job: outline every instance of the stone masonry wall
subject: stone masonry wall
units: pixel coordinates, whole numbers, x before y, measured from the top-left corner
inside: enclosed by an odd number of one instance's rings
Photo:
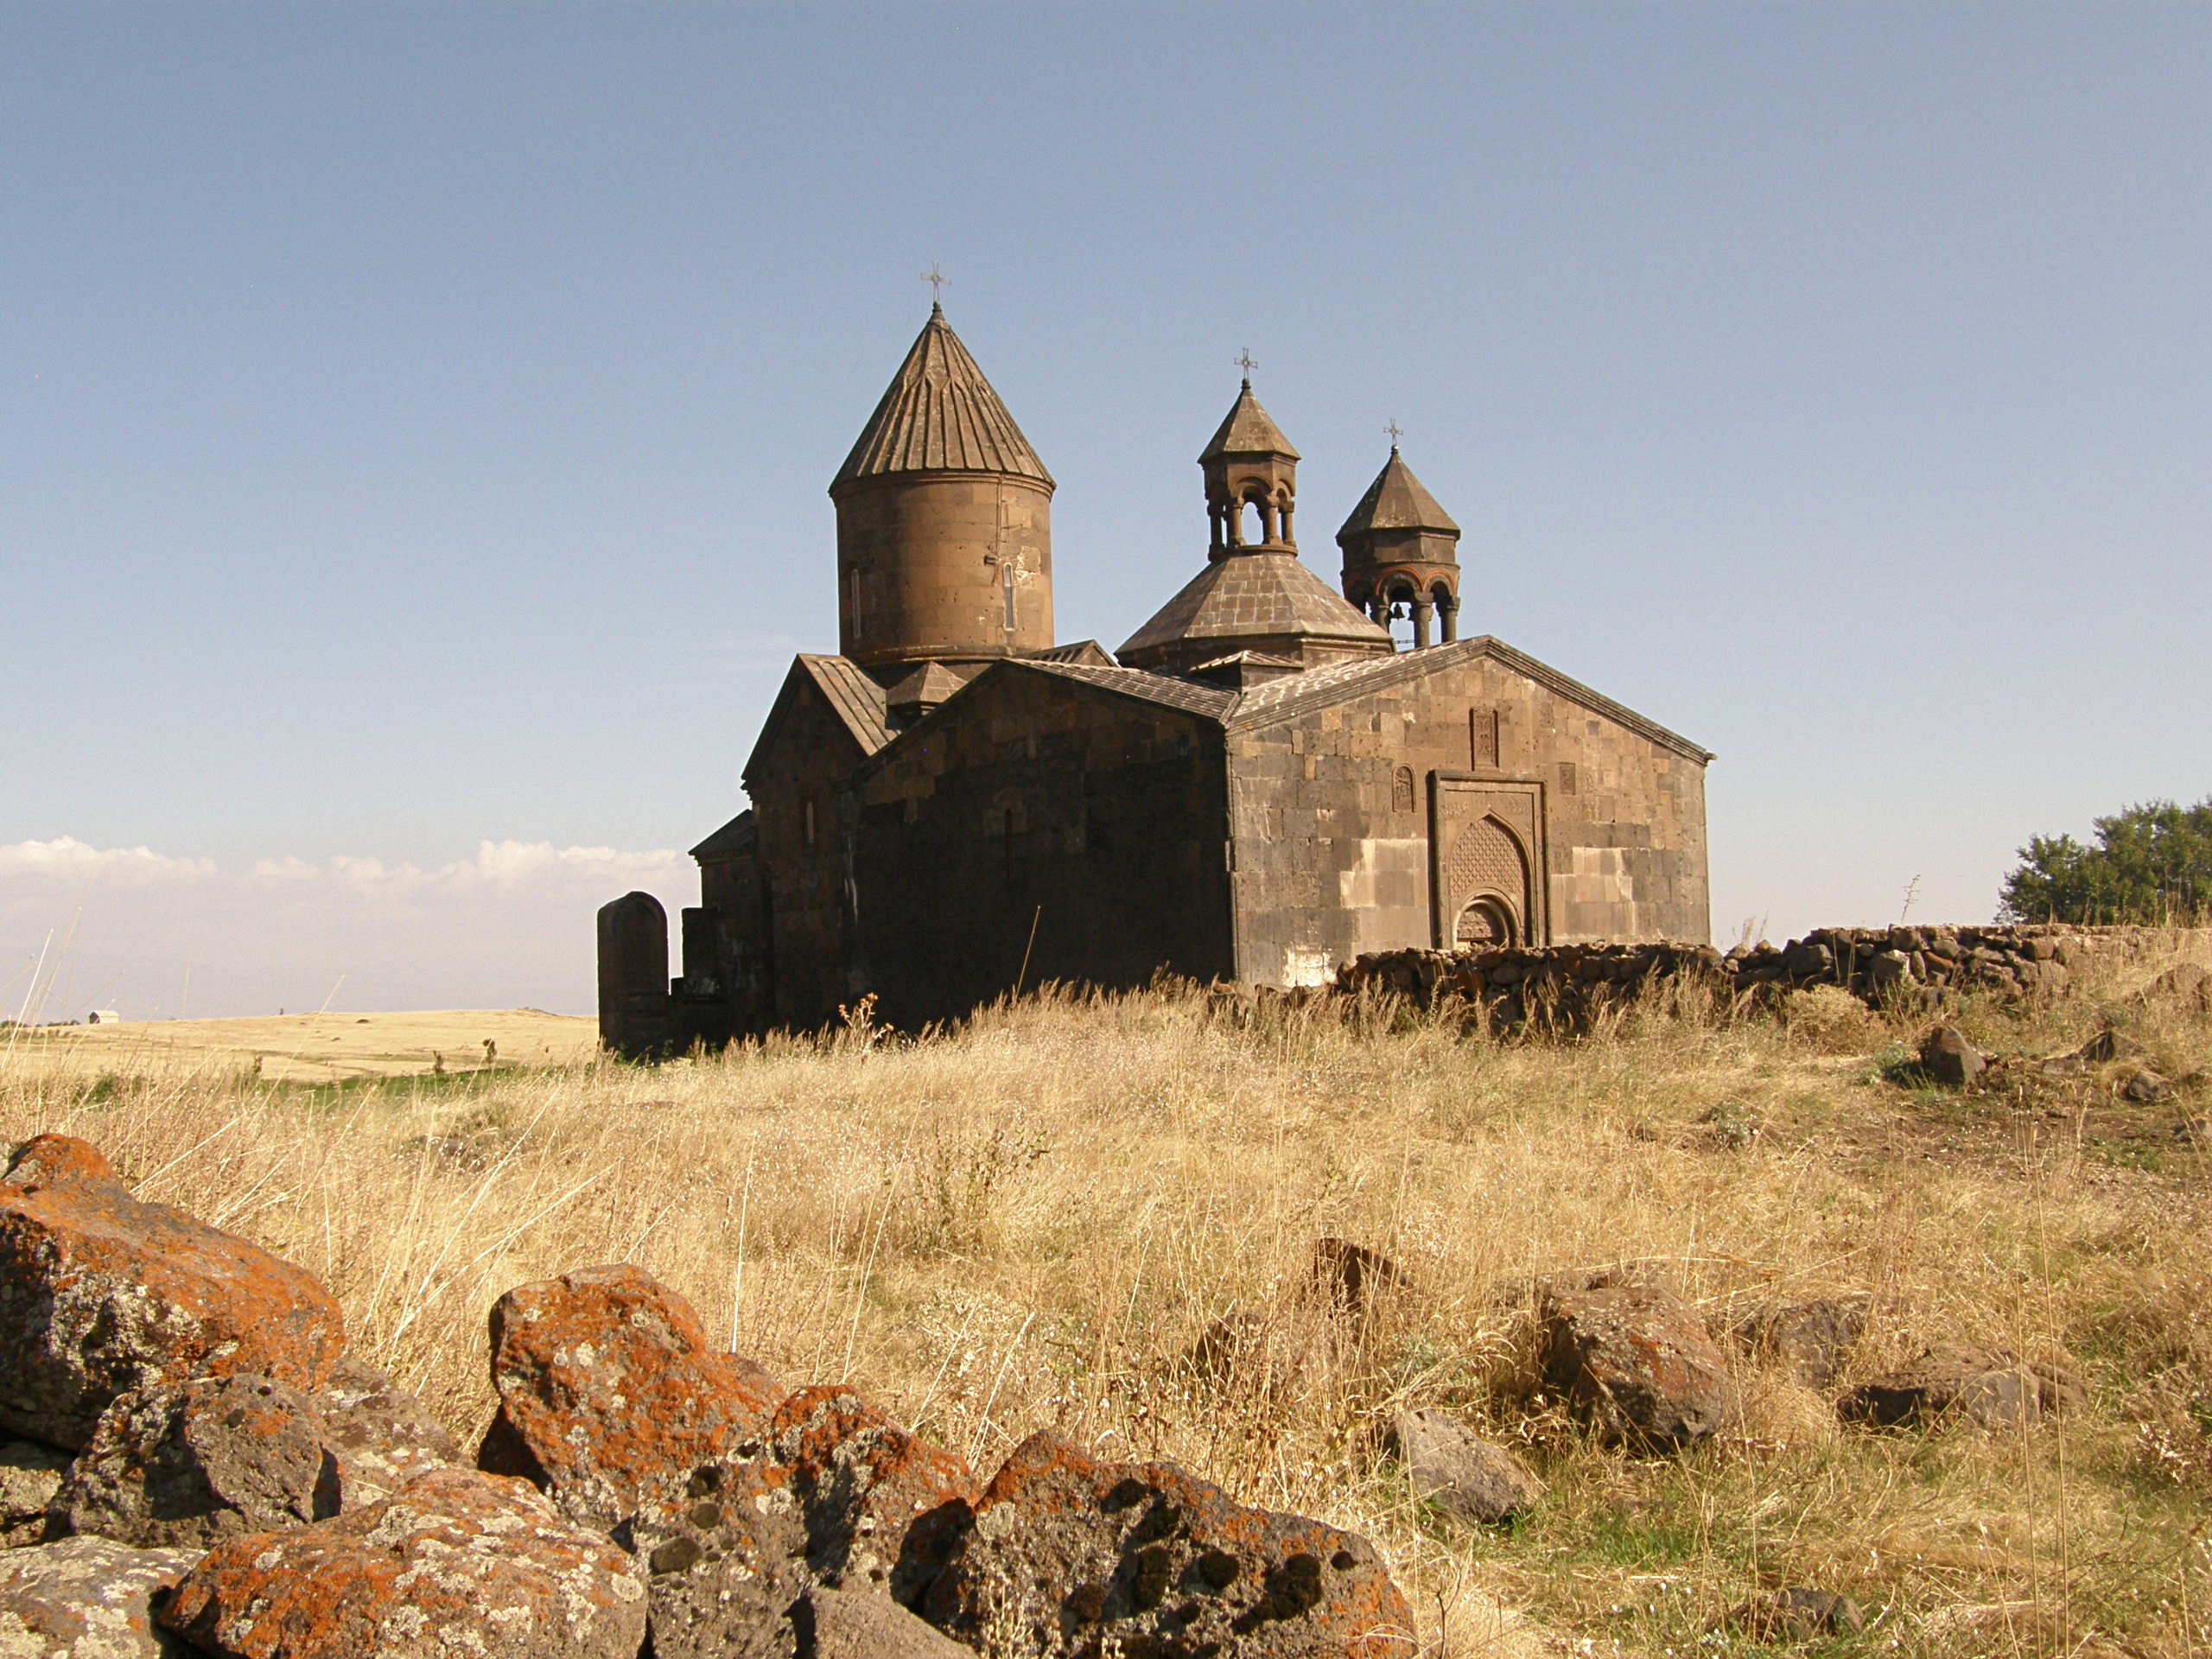
[[[1339,992],[1387,991],[1427,1008],[1453,997],[1483,1006],[1502,1024],[1517,1025],[1529,1020],[1578,1029],[1597,1011],[1671,982],[1700,982],[1737,996],[1767,997],[1823,985],[1841,988],[1874,1006],[1904,998],[1931,1009],[1963,989],[2029,998],[2065,995],[2078,969],[2149,948],[2165,934],[2131,928],[1897,926],[1887,929],[1820,929],[1781,948],[1768,944],[1723,954],[1709,946],[1665,941],[1495,950],[1472,954],[1410,950],[1363,955],[1338,967],[1334,986]]]
[[[1709,937],[1703,765],[1479,653],[1478,643],[1432,648],[1435,671],[1268,725],[1230,730],[1240,978],[1285,986],[1325,982],[1332,964],[1363,954],[1432,943],[1430,793],[1440,788],[1446,849],[1465,818],[1497,811],[1510,821],[1522,800],[1535,833],[1536,887],[1522,899],[1526,942]],[[1445,894],[1447,930],[1467,894]]]

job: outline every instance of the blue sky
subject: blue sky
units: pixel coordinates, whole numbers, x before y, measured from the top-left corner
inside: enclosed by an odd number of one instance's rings
[[[1715,933],[1895,918],[1916,876],[1915,918],[1984,918],[2016,846],[2136,799],[2211,792],[2212,7],[1802,5],[1215,7],[0,6],[0,641],[16,738],[0,767],[0,1001],[51,931],[129,1013],[175,1012],[186,958],[207,1014],[319,1001],[342,972],[366,1006],[589,1004],[589,912],[604,881],[683,893],[681,849],[739,807],[737,770],[791,652],[835,647],[830,479],[928,308],[920,271],[942,263],[947,312],[1052,470],[1058,632],[1115,645],[1195,569],[1205,541],[1196,453],[1234,394],[1241,346],[1265,403],[1299,447],[1305,556],[1333,577],[1333,530],[1404,427],[1406,457],[1463,526],[1466,628],[1494,632],[1718,751],[1709,780]],[[255,868],[314,871],[315,906],[275,906]]]

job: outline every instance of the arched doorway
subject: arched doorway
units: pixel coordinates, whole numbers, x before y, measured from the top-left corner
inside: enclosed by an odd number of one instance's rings
[[[1456,923],[1453,943],[1459,950],[1474,951],[1517,945],[1521,941],[1511,909],[1498,895],[1486,894],[1474,899],[1463,909]]]
[[[1477,950],[1521,944],[1528,938],[1527,918],[1529,912],[1529,864],[1517,836],[1496,817],[1486,814],[1465,824],[1455,839],[1446,868],[1453,947]]]

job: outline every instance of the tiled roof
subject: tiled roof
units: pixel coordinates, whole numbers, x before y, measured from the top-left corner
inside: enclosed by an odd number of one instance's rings
[[[1224,719],[1238,700],[1235,692],[1135,670],[1042,661],[1033,659],[1016,659],[1015,665],[1030,668],[1096,688],[1182,709],[1217,721]]]
[[[1026,660],[1080,664],[1103,667],[1115,667],[1114,658],[1094,640],[1085,640],[1022,653]]]
[[[690,855],[696,859],[734,858],[753,853],[757,846],[757,826],[752,809],[747,808],[692,849]]]
[[[935,308],[830,487],[832,492],[864,478],[915,472],[979,472],[1026,478],[1052,488],[1052,479],[967,350]]]
[[[842,657],[800,654],[796,662],[810,677],[865,753],[873,753],[888,741],[891,734],[887,723],[887,697],[884,689],[851,661]]]
[[[965,686],[971,676],[963,677],[936,661],[926,662],[893,685],[886,694],[887,708],[896,710],[925,705],[932,707],[941,704]]]
[[[1395,445],[1386,463],[1338,533],[1338,540],[1374,530],[1422,530],[1458,535],[1459,528],[1402,461]]]
[[[1211,563],[1121,647],[1116,654],[1123,661],[1184,640],[1234,639],[1294,641],[1304,637],[1376,646],[1388,641],[1387,632],[1360,613],[1289,553],[1243,553]]]
[[[1229,454],[1269,454],[1296,461],[1300,455],[1252,394],[1249,379],[1246,379],[1234,405],[1199,456],[1200,464]]]

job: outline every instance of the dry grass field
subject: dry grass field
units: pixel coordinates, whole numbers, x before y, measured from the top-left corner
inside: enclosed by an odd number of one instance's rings
[[[2134,995],[2162,963],[2148,960],[2053,1009],[1962,1008],[1968,1035],[2004,1056],[2057,1053],[2111,1021],[2143,1046],[2139,1060],[2059,1079],[2019,1065],[1967,1096],[1923,1087],[1903,1061],[1922,1024],[1816,994],[1779,1017],[1645,1006],[1581,1041],[1505,1040],[1384,1006],[1218,1020],[1197,993],[1035,997],[914,1043],[857,1029],[645,1069],[598,1060],[469,1074],[303,1083],[145,1048],[118,1070],[0,1059],[0,1134],[65,1130],[97,1141],[139,1190],[266,1243],[326,1278],[343,1301],[357,1344],[472,1433],[489,1417],[483,1318],[501,1290],[564,1268],[627,1258],[680,1288],[738,1346],[792,1380],[851,1378],[918,1428],[988,1467],[1027,1432],[1052,1423],[1110,1454],[1173,1457],[1248,1498],[1363,1530],[1389,1557],[1435,1655],[1765,1652],[1734,1615],[1756,1593],[1796,1585],[1850,1594],[1868,1611],[1866,1632],[1796,1643],[1832,1653],[2190,1656],[2212,1649],[2212,1192],[2205,1138],[2212,1028],[2200,1011]],[[1974,1339],[2072,1366],[2088,1384],[2088,1408],[2024,1431],[1879,1433],[1840,1427],[1828,1399],[1743,1360],[1746,1411],[1732,1431],[1676,1458],[1646,1458],[1592,1446],[1531,1382],[1531,1275],[1624,1262],[1665,1278],[1721,1329],[1762,1297],[1866,1292],[1876,1309],[1847,1383],[1945,1339]],[[1417,1504],[1378,1445],[1378,1427],[1402,1404],[1442,1406],[1524,1451],[1549,1490],[1511,1530],[1471,1531]],[[1349,1329],[1307,1292],[1313,1241],[1326,1235],[1372,1245],[1403,1264],[1408,1281],[1362,1329]],[[1236,1315],[1246,1344],[1226,1370],[1191,1363],[1207,1328]],[[2177,1082],[2165,1098],[2138,1105],[2118,1090],[2138,1065]]]

